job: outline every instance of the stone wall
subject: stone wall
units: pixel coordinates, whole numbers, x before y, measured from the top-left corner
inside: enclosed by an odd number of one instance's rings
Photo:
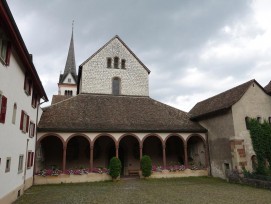
[[[246,117],[255,118],[260,117],[262,122],[268,119],[271,115],[271,100],[270,96],[265,93],[256,83],[253,83],[246,92],[243,96],[237,103],[232,106],[232,113],[234,125],[235,138],[232,139],[239,140],[243,140],[243,145],[246,153],[244,158],[241,159],[246,161],[248,165],[245,166],[247,170],[252,171],[252,162],[251,157],[256,154],[253,149],[252,143],[249,131],[247,130],[245,120]],[[237,163],[240,161],[236,161]]]
[[[96,54],[88,61],[83,65],[82,72],[81,82],[79,92],[82,93],[107,94],[112,94],[112,78],[117,77],[121,80],[120,91],[120,95],[128,95],[147,96],[149,95],[148,80],[148,72],[142,65],[133,55],[122,43],[118,38],[115,38],[101,50]],[[119,57],[119,68],[114,68],[114,57]],[[112,58],[112,68],[107,68],[107,58]],[[121,61],[123,58],[125,61],[125,69],[121,69]]]
[[[232,158],[230,146],[230,139],[234,134],[232,115],[231,111],[227,111],[229,112],[199,121],[202,126],[208,129],[208,136],[209,150],[211,170],[211,174],[215,177],[226,178],[226,172],[232,168]]]

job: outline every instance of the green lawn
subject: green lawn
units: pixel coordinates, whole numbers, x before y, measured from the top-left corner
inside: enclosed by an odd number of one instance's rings
[[[27,190],[24,195],[19,198],[16,203],[24,203],[29,204],[33,203],[37,204],[46,203],[53,203],[57,204],[66,203],[76,204],[81,203],[108,203],[112,204],[147,203],[163,204],[170,203],[178,204],[179,203],[201,203],[199,204],[210,203],[247,203],[257,203],[262,204],[267,203],[271,203],[271,191],[235,184],[231,184],[219,179],[204,177],[196,177],[192,178],[164,179],[134,180],[124,180],[117,182],[100,182],[77,184],[66,184],[52,185],[34,186]]]

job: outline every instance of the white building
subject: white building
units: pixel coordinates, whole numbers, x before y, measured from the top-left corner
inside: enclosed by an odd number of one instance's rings
[[[32,62],[32,57],[28,52],[7,4],[5,0],[0,1],[0,146],[0,203],[11,203],[27,189],[33,184],[34,159],[36,136],[36,126],[41,110],[39,106],[40,99],[48,101],[46,94],[38,75]]]

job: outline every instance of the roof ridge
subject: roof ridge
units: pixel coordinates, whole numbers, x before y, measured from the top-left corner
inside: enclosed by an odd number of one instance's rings
[[[251,79],[253,80],[250,80],[234,87],[224,91],[208,98],[197,103],[197,104],[211,99],[216,97],[220,95],[222,95],[233,90],[242,86],[246,84],[249,84],[255,81],[255,79]]]
[[[216,95],[199,102],[189,111],[189,115],[192,119],[200,117],[214,113],[218,111],[225,110],[229,108],[241,99],[251,85],[252,83],[256,83],[265,93],[265,91],[258,82],[254,79],[253,79],[234,87]]]

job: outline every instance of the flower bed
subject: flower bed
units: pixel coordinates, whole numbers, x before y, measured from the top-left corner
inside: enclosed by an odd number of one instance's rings
[[[109,172],[110,171],[106,168],[93,168],[92,172],[90,169],[84,168],[82,169],[73,169],[65,170],[64,172],[58,169],[43,169],[36,173],[36,175],[45,177],[46,176],[57,176],[61,174],[72,175],[82,175],[92,173],[104,174],[108,174]]]
[[[152,168],[152,172],[162,172],[164,170],[168,170],[170,172],[176,172],[183,171],[187,169],[194,170],[203,170],[207,168],[196,166],[197,165],[192,165],[187,167],[184,165],[174,165],[166,166],[165,168],[161,166],[157,165],[159,166],[153,165]]]

